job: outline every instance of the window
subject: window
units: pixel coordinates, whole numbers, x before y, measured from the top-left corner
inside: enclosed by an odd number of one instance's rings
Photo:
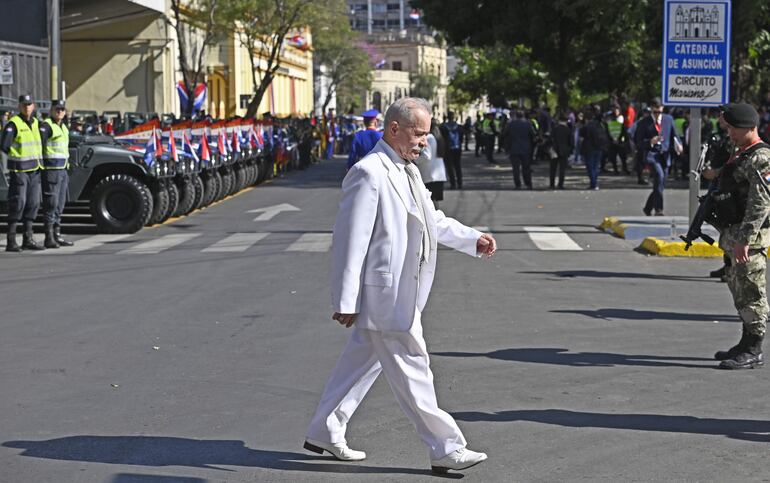
[[[402,62],[400,61],[396,61],[392,62],[392,70],[399,71],[403,70],[402,69]]]
[[[391,3],[387,4],[387,10],[390,11],[399,11],[400,9],[400,4],[396,3]]]

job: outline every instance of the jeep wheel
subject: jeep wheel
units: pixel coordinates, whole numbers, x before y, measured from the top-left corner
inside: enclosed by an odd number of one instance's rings
[[[168,180],[166,186],[169,196],[169,205],[167,209],[162,218],[161,223],[165,222],[173,215],[177,208],[179,201],[180,194],[178,189],[176,185],[173,180]]]
[[[232,187],[232,178],[229,172],[224,174],[218,174],[221,181],[221,186],[218,197],[218,201],[223,199],[228,196]]]
[[[246,167],[247,166],[243,165],[238,167],[234,170],[235,186],[233,192],[234,193],[240,192],[242,190],[246,187],[247,177]]]
[[[173,215],[177,217],[185,215],[193,209],[195,202],[195,188],[191,179],[187,177],[183,177],[178,180],[179,201]]]
[[[162,218],[168,210],[169,202],[169,195],[168,191],[162,183],[158,183],[152,192],[153,194],[154,204],[151,217],[149,218],[148,226],[154,225],[162,222]]]
[[[194,194],[193,201],[193,205],[190,211],[184,214],[188,214],[193,210],[201,208],[204,197],[204,184],[202,179],[198,174],[194,174],[191,178],[191,182],[193,187]]]
[[[150,190],[141,181],[129,175],[123,174],[113,174],[99,181],[91,194],[90,207],[92,216],[100,232],[113,234],[134,233],[141,229],[148,221],[153,211],[154,202]]]

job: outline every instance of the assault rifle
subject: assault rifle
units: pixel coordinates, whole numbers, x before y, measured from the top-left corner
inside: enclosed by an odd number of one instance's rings
[[[718,176],[710,181],[706,194],[699,197],[699,206],[686,234],[679,237],[685,242],[685,251],[688,251],[693,242],[699,238],[711,245],[715,243],[714,239],[702,231],[702,226],[708,216],[713,210],[713,199],[712,195],[718,188]],[[694,176],[696,181],[699,181],[706,162],[709,151],[713,151],[713,145],[716,141],[712,138],[709,142],[703,144],[697,167],[690,174]]]

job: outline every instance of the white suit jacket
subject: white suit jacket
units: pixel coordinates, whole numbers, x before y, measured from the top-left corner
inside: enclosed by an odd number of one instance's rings
[[[372,151],[349,170],[342,184],[342,197],[333,232],[331,279],[333,310],[340,313],[358,313],[357,326],[366,329],[386,331],[408,331],[411,327],[416,309],[422,311],[427,301],[434,277],[437,251],[436,242],[473,256],[477,255],[476,244],[482,233],[466,226],[434,209],[428,191],[420,181],[418,188],[426,206],[427,229],[431,231],[432,248],[429,262],[419,269],[420,248],[424,226],[406,180],[403,161],[384,140],[380,140]]]

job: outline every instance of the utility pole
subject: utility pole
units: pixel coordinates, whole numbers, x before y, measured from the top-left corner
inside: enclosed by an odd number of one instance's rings
[[[61,77],[61,59],[60,18],[60,9],[59,0],[49,0],[49,15],[50,19],[49,26],[49,44],[51,99],[64,99],[63,84]]]

